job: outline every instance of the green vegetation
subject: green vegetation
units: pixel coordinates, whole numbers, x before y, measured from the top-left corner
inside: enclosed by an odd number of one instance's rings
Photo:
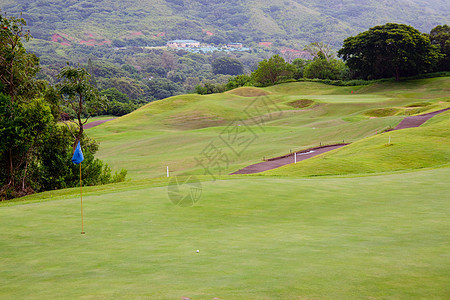
[[[361,174],[405,170],[410,170],[433,167],[444,167],[450,165],[450,130],[448,126],[449,112],[434,117],[432,125],[425,124],[419,128],[404,129],[397,131],[388,132],[365,139],[344,147],[295,164],[282,167],[274,170],[267,171],[263,174],[272,175],[309,176]]]
[[[214,74],[235,75],[240,75],[244,73],[244,66],[239,60],[227,57],[222,57],[215,59],[212,63],[212,70]]]
[[[53,82],[56,75],[67,61],[84,66],[93,77],[93,83],[112,103],[103,113],[119,116],[130,112],[148,102],[176,95],[193,92],[207,94],[229,90],[229,76],[242,73],[249,74],[256,69],[258,62],[278,54],[297,68],[291,78],[297,80],[303,77],[304,63],[296,64],[295,60],[315,58],[304,77],[312,78],[347,80],[360,74],[350,71],[333,57],[333,49],[340,48],[344,39],[374,25],[393,21],[406,23],[427,34],[437,24],[448,22],[448,8],[437,0],[424,0],[425,6],[404,0],[391,4],[389,10],[381,3],[371,0],[355,5],[351,3],[319,3],[311,1],[276,0],[272,3],[243,1],[213,2],[175,0],[154,2],[147,0],[131,4],[122,0],[115,3],[59,0],[46,3],[38,1],[9,0],[0,4],[0,9],[10,16],[17,16],[22,12],[34,39],[26,43],[27,50],[39,56],[42,68],[37,78]],[[184,50],[169,50],[165,45],[169,40],[180,39],[191,39],[221,47],[234,42],[242,43],[248,51],[231,51],[195,54]],[[445,44],[448,39],[445,24],[434,28],[432,32],[432,43],[438,45],[441,53],[447,53]],[[219,70],[213,64],[220,60],[234,61],[238,67]],[[448,58],[437,64],[437,71],[446,71]],[[319,52],[323,54],[325,61],[318,56]]]
[[[297,108],[304,108],[312,105],[314,102],[313,100],[305,99],[299,99],[301,100],[297,100],[287,103],[291,106]]]
[[[266,86],[273,85],[278,82],[284,80],[292,78],[294,74],[294,67],[290,64],[286,62],[283,58],[278,55],[275,55],[267,60],[266,59],[260,62],[257,69],[252,73],[252,77],[256,85],[261,86]]]
[[[336,59],[330,46],[322,42],[314,42],[305,47],[305,50],[311,54],[313,60],[296,59],[289,63],[278,54],[259,62],[258,67],[252,72],[251,77],[230,78],[227,85],[220,85],[206,84],[202,86],[197,86],[196,92],[200,94],[208,94],[220,92],[245,85],[268,86],[283,82],[298,80],[320,80],[325,83],[346,86],[357,85],[360,80],[367,80],[393,78],[398,81],[400,77],[423,76],[433,77],[433,72],[441,70],[446,71],[448,57],[446,44],[450,43],[448,25],[434,27],[430,35],[422,34],[413,27],[402,24],[389,23],[382,26],[376,26],[367,31],[346,39],[343,46],[338,52],[345,62]]]
[[[336,80],[349,79],[347,74],[349,73],[348,68],[342,61],[335,59],[330,59],[328,60],[324,58],[318,58],[307,64],[304,70],[304,77],[312,79],[312,78],[323,79]]]
[[[85,235],[80,235],[79,196],[77,189],[52,192],[53,197],[40,202],[41,194],[25,198],[23,202],[0,204],[0,217],[4,232],[0,241],[0,273],[3,283],[0,287],[1,298],[138,298],[179,299],[184,296],[193,299],[209,299],[216,297],[224,299],[349,298],[445,298],[449,292],[447,281],[448,263],[444,258],[450,250],[448,243],[449,212],[448,195],[449,168],[407,173],[353,178],[324,178],[306,179],[263,177],[233,177],[227,180],[202,181],[202,198],[195,206],[186,208],[175,207],[167,197],[166,182],[137,181],[85,189],[84,197]]]
[[[374,79],[395,77],[397,81],[402,76],[410,76],[430,72],[435,69],[435,65],[439,62],[440,56],[439,50],[432,46],[431,42],[428,36],[422,34],[416,29],[410,26],[399,24],[389,23],[382,26],[376,26],[354,37],[350,37],[345,40],[343,46],[338,53],[357,77],[365,79]]]
[[[91,115],[103,109],[106,105],[106,99],[100,96],[98,91],[90,82],[90,75],[84,68],[78,67],[73,67],[69,65],[60,71],[57,78],[61,80],[57,85],[58,92],[62,97],[62,105],[66,107],[69,111],[69,115],[74,115],[71,119],[75,119],[76,129],[77,132],[72,132],[74,138],[73,149],[74,149],[81,139],[84,132],[84,125]],[[82,120],[84,115],[86,115],[86,119]],[[70,126],[69,129],[73,129]]]
[[[88,130],[89,135],[102,143],[97,157],[107,161],[114,170],[126,165],[130,177],[134,180],[161,176],[165,175],[167,165],[174,174],[192,173],[204,174],[204,170],[194,158],[202,158],[202,152],[212,142],[230,158],[214,170],[217,174],[228,174],[250,164],[259,162],[265,157],[274,157],[286,154],[293,150],[299,150],[326,144],[357,141],[396,126],[404,116],[409,115],[413,112],[422,113],[448,107],[448,93],[450,81],[448,77],[408,81],[379,83],[371,85],[346,87],[333,86],[311,82],[300,82],[280,84],[265,88],[243,87],[222,94],[204,95],[183,95],[153,102],[128,115]],[[234,119],[241,119],[256,136],[244,151],[238,156],[224,144],[220,138]],[[369,113],[375,110],[384,110],[398,109],[399,114],[393,114],[374,116]],[[422,107],[406,107],[427,101],[430,105]],[[248,133],[248,139],[255,135]]]
[[[27,45],[41,57],[26,51],[20,40],[28,40],[24,20],[0,15],[0,200],[46,190],[46,192],[0,202],[0,217],[3,234],[0,240],[0,298],[150,298],[247,299],[444,298],[450,294],[448,283],[448,252],[450,156],[449,112],[439,114],[421,127],[388,132],[406,116],[449,108],[450,76],[415,80],[343,81],[361,76],[334,58],[330,46],[317,41],[306,48],[314,58],[310,61],[289,57],[296,43],[331,34],[336,40],[356,27],[372,20],[367,13],[382,19],[400,5],[403,18],[435,16],[434,23],[445,19],[449,8],[438,1],[431,1],[444,17],[404,0],[392,4],[388,11],[380,10],[379,0],[357,5],[311,1],[229,1],[181,0],[128,2],[118,1],[39,1],[7,0],[0,7],[24,12],[39,38]],[[266,158],[316,146],[352,141],[352,144],[299,163],[252,176],[228,176],[233,171]],[[178,35],[218,45],[240,40],[253,46],[253,53],[203,55],[146,46],[161,46]],[[191,195],[186,185],[175,186],[166,177],[166,167],[181,181],[194,174],[202,185],[202,197],[193,207],[177,207],[168,198],[173,187]],[[80,204],[78,184],[78,167],[70,162],[73,138],[81,140],[85,157],[82,176],[85,235],[80,235]],[[448,26],[435,27],[427,44],[445,63]],[[82,133],[92,113],[126,115],[97,127],[85,130],[103,146]],[[395,60],[382,62],[408,74],[424,73],[424,61],[415,60],[413,65],[403,65]],[[68,56],[86,66],[62,68]],[[67,117],[78,119],[78,129],[59,123]],[[372,70],[370,75],[384,78],[387,71]],[[105,99],[112,105],[99,113]],[[330,16],[317,22],[319,12]],[[206,95],[182,94],[193,90]],[[113,175],[109,165],[122,171]],[[132,180],[125,181],[128,168]],[[260,57],[268,57],[256,66]]]
[[[0,298],[144,298],[168,299],[185,297],[204,299],[307,298],[444,298],[449,292],[447,283],[448,263],[441,259],[449,252],[448,237],[449,149],[448,112],[431,119],[422,127],[381,134],[375,134],[395,125],[412,110],[434,111],[449,106],[450,77],[408,81],[390,81],[360,86],[342,87],[313,82],[291,82],[263,88],[241,87],[225,93],[209,95],[180,95],[153,102],[127,115],[86,131],[102,144],[97,155],[114,168],[127,167],[133,181],[87,187],[83,191],[84,226],[87,235],[81,235],[79,188],[50,191],[0,203],[0,220],[5,233],[0,240],[0,277],[4,279],[0,289]],[[310,160],[307,174],[301,168],[307,161],[276,170],[256,176],[225,176],[227,174],[262,158],[280,155],[320,144],[339,142],[344,139],[354,144]],[[168,198],[166,165],[173,175],[196,174],[202,185],[202,196],[195,206],[182,208],[174,205]],[[238,127],[251,129],[258,136],[238,155],[219,142],[236,117],[244,121]],[[211,169],[214,176],[204,175],[204,170],[196,161],[212,142],[231,158],[226,166]],[[395,115],[368,117],[368,111],[398,109]]]
[[[39,60],[36,55],[32,53],[28,53],[23,45],[22,41],[28,41],[30,37],[29,33],[24,30],[26,23],[24,19],[12,17],[6,17],[0,14],[0,84],[1,91],[9,96],[12,103],[29,96],[37,92],[36,84],[34,78],[39,70]]]
[[[28,53],[23,46],[22,39],[27,40],[30,36],[23,30],[26,23],[23,19],[0,15],[0,136],[0,201],[9,199],[41,191],[75,186],[80,175],[88,185],[124,181],[126,174],[125,169],[113,176],[108,165],[93,157],[99,145],[88,139],[83,133],[83,125],[86,121],[81,120],[82,115],[89,117],[89,112],[96,110],[98,105],[103,102],[96,89],[91,85],[87,71],[81,68],[65,67],[59,75],[62,80],[56,89],[46,81],[35,78],[39,68],[39,60],[34,54]],[[73,150],[79,141],[83,142],[86,159],[84,163],[84,172],[77,177],[76,173],[77,169],[70,162]],[[61,114],[61,105],[76,116],[78,127],[76,131],[72,126],[62,127],[57,122],[63,117],[70,114]],[[75,141],[72,149],[72,136]]]
[[[446,25],[439,25],[431,30],[430,35],[430,39],[432,44],[437,46],[439,50],[443,55],[442,59],[439,62],[437,68],[441,71],[450,70],[450,26]]]
[[[368,0],[363,3],[343,2],[294,1],[288,0],[258,1],[238,1],[234,0],[226,2],[196,0],[192,1],[176,0],[154,2],[149,0],[131,2],[122,0],[112,2],[98,1],[79,1],[59,0],[48,2],[33,0],[8,0],[1,3],[0,8],[13,15],[23,12],[23,17],[29,21],[32,33],[38,40],[51,41],[53,34],[58,34],[55,40],[71,47],[77,45],[89,48],[106,46],[110,44],[115,47],[132,46],[162,46],[168,40],[187,38],[215,44],[225,44],[231,42],[244,42],[252,45],[262,41],[270,41],[282,46],[292,46],[299,43],[305,45],[313,40],[326,41],[331,40],[333,45],[338,45],[349,35],[354,35],[376,24],[382,24],[394,20],[401,23],[406,23],[428,33],[434,25],[448,23],[449,8],[444,2],[437,0],[425,0],[418,3],[402,0],[389,5],[373,0]]]

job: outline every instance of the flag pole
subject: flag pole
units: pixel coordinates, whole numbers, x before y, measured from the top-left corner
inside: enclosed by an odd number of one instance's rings
[[[78,143],[74,151],[71,161],[75,164],[79,164],[80,180],[80,189],[81,209],[81,234],[85,234],[83,226],[83,215],[82,196],[82,172],[81,174],[82,168],[81,163],[84,159],[84,158],[80,144],[80,141],[78,141]]]
[[[80,191],[81,207],[81,234],[85,234],[83,226],[83,210],[82,193],[82,183],[81,166],[81,161],[79,165],[80,167]]]

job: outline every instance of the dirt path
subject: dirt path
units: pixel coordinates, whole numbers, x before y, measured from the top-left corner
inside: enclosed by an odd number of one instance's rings
[[[277,168],[285,165],[294,163],[295,159],[294,154],[297,154],[297,162],[301,161],[332,150],[337,149],[348,144],[337,144],[335,145],[323,146],[304,150],[294,153],[280,157],[272,158],[266,161],[248,166],[235,172],[229,175],[242,174],[250,174],[262,172],[268,170]]]
[[[117,119],[115,118],[110,118],[112,119],[101,120],[93,121],[83,126],[84,129],[88,129],[99,125],[112,120]]]
[[[418,127],[434,116],[445,111],[449,110],[450,108],[446,108],[438,111],[433,112],[420,115],[407,117],[400,122],[393,130],[396,130],[408,128]]]
[[[285,165],[295,163],[294,153],[287,155],[283,156],[269,159],[266,161],[248,166],[235,172],[229,175],[242,174],[252,174],[261,172],[280,167]],[[417,127],[421,125],[434,116],[445,111],[449,110],[450,108],[446,108],[438,111],[421,115],[408,117],[402,120],[393,130],[396,130],[408,128]],[[325,146],[304,150],[297,152],[297,162],[301,161],[332,150],[337,149],[348,144],[337,144],[335,145]]]

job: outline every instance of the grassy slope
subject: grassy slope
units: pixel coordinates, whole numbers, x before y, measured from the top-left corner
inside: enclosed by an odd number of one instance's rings
[[[364,139],[347,146],[298,163],[265,172],[264,175],[316,176],[325,175],[357,174],[425,168],[430,167],[446,166],[450,165],[450,131],[449,124],[450,112],[446,112],[433,118],[430,124],[425,124],[418,128],[413,128],[390,132]],[[389,136],[392,141],[389,145]]]
[[[445,298],[450,292],[448,285],[449,219],[450,208],[447,198],[449,192],[450,168],[445,168],[402,174],[353,178],[242,178],[204,182],[202,198],[195,207],[183,208],[174,206],[168,199],[166,187],[128,183],[88,189],[84,195],[85,236],[80,236],[79,201],[76,188],[51,202],[0,204],[0,218],[3,231],[0,241],[0,298],[48,299],[89,297],[100,298],[126,298],[179,299],[183,297],[206,299],[217,297],[224,299],[289,298],[318,299],[381,298],[409,299],[414,298]]]
[[[431,111],[448,106],[450,83],[450,78],[436,78],[410,82],[390,83],[361,87],[338,87],[304,82],[283,84],[263,89],[243,88],[227,93],[204,96],[194,95],[177,96],[152,103],[133,113],[89,130],[89,135],[97,139],[101,144],[99,155],[116,170],[126,166],[132,179],[142,179],[165,175],[166,166],[178,174],[185,172],[200,174],[204,171],[193,158],[202,158],[201,153],[211,142],[228,156],[228,167],[225,162],[215,173],[227,174],[251,163],[259,162],[264,157],[271,157],[288,153],[292,149],[298,150],[319,145],[347,141],[353,142],[372,135],[398,123],[404,116],[398,115],[375,118],[371,118],[365,114],[373,109],[402,107],[402,113],[416,108],[406,108],[407,105],[425,101],[431,105],[420,107],[420,111]],[[226,146],[218,136],[236,119],[242,119],[254,133],[245,135],[254,139],[245,150],[237,155]],[[295,108],[288,104],[301,99],[310,99],[315,101],[314,105],[303,109]],[[247,107],[254,118],[249,118],[244,111]]]

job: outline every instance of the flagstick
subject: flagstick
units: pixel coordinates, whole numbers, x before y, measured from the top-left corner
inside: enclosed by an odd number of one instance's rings
[[[81,206],[81,225],[82,229],[81,234],[85,234],[85,233],[83,229],[83,210],[82,193],[82,183],[81,166],[81,161],[80,163],[80,190]]]

